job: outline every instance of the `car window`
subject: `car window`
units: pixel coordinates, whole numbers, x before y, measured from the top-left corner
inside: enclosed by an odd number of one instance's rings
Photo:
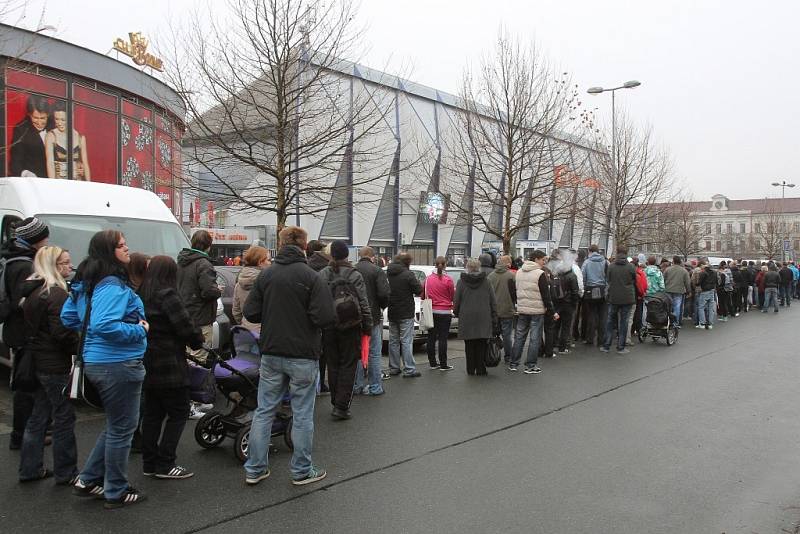
[[[422,284],[425,280],[426,276],[424,272],[422,271],[416,270],[412,270],[412,271],[420,282]]]
[[[221,291],[224,291],[228,284],[227,283],[227,279],[222,275],[218,273],[217,272],[216,281],[217,285]]]

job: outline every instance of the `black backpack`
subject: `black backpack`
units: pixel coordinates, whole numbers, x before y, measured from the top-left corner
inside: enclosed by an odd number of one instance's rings
[[[335,328],[338,330],[347,330],[355,327],[361,325],[361,314],[359,300],[355,287],[348,279],[352,269],[345,273],[333,273],[334,278],[328,282],[333,296],[335,316]]]
[[[551,299],[555,301],[559,301],[565,299],[565,293],[562,281],[558,274],[555,271],[550,274],[550,287]]]
[[[13,262],[22,261],[33,262],[30,258],[23,256],[10,258],[4,258],[0,259],[0,323],[5,322],[14,310],[15,305],[11,302],[6,280],[6,273],[8,265]]]

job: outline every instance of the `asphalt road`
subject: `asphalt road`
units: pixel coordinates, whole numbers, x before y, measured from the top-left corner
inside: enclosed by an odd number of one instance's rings
[[[74,532],[352,532],[735,533],[798,532],[800,523],[800,434],[796,324],[800,315],[800,305],[776,314],[748,313],[708,332],[685,328],[676,346],[646,343],[624,356],[579,348],[573,354],[542,362],[543,374],[526,375],[497,368],[487,377],[467,377],[460,342],[451,340],[455,372],[425,371],[420,379],[395,378],[386,382],[387,396],[354,400],[352,421],[331,422],[327,397],[318,401],[314,459],[330,473],[322,483],[299,488],[290,485],[287,451],[282,447],[271,459],[272,476],[256,487],[244,487],[243,471],[226,440],[218,449],[203,451],[194,441],[190,422],[179,450],[179,462],[198,473],[187,481],[156,481],[141,477],[141,458],[134,455],[130,469],[132,483],[148,492],[149,501],[125,510],[103,511],[101,503],[77,499],[50,481],[21,485],[16,482],[17,453],[7,451],[8,435],[0,436],[0,532],[49,531]],[[81,459],[87,454],[103,422],[92,413],[83,413],[77,429]],[[8,396],[7,389],[1,389],[0,407]]]

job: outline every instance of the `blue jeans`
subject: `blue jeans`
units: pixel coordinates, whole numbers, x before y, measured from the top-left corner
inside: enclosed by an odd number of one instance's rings
[[[530,341],[528,344],[527,354],[525,364],[526,368],[531,368],[536,367],[537,362],[542,340],[542,333],[544,321],[544,315],[534,315],[520,314],[517,318],[517,322],[515,334],[515,339],[510,364],[515,366],[519,365],[526,340],[530,332]]]
[[[317,360],[262,355],[258,391],[258,406],[254,414],[249,435],[249,457],[245,464],[245,470],[248,476],[256,477],[266,472],[269,467],[268,452],[273,421],[276,411],[288,388],[290,396],[293,419],[291,436],[294,447],[290,465],[292,479],[301,479],[307,475],[312,465],[311,454],[313,444],[314,424],[314,413],[319,366]]]
[[[698,317],[698,325],[713,325],[715,317],[715,311],[716,307],[715,296],[716,292],[713,288],[712,290],[704,291],[700,292],[697,297]]]
[[[85,368],[85,375],[97,389],[102,400],[106,418],[106,427],[101,431],[80,475],[80,479],[85,483],[103,483],[105,499],[119,499],[128,487],[128,462],[132,438],[139,421],[140,398],[145,369],[141,358],[114,363],[86,363]]]
[[[786,284],[781,284],[779,289],[781,304],[783,305],[790,306],[792,297],[791,292],[791,286]]]
[[[506,364],[510,363],[512,358],[513,352],[514,328],[514,317],[509,318],[504,318],[500,319],[504,351],[504,360]]]
[[[414,321],[413,317],[408,319],[390,320],[389,325],[390,329],[389,346],[389,366],[391,371],[400,371],[400,361],[401,355],[403,362],[403,373],[407,374],[416,371],[416,367],[413,354]]]
[[[771,305],[773,306],[775,311],[778,311],[778,292],[777,288],[771,287],[765,289],[765,295],[764,302],[762,306],[762,311],[766,313]]]
[[[366,380],[364,375],[361,363],[358,363],[358,370],[356,376],[355,391],[374,395],[383,393],[381,374],[382,356],[381,352],[382,348],[382,340],[383,326],[380,322],[373,326],[370,339],[369,354]]]
[[[624,350],[627,337],[628,316],[632,305],[618,305],[609,303],[608,306],[604,340],[603,347],[609,349],[612,341],[613,331],[616,325],[618,339],[617,346],[617,350]]]
[[[674,293],[667,293],[672,299],[673,308],[672,312],[675,320],[678,325],[680,325],[682,318],[682,307],[684,298],[684,294]]]
[[[51,413],[53,418],[53,463],[56,482],[67,482],[77,473],[77,449],[74,431],[75,423],[75,413],[72,405],[64,394],[64,389],[68,383],[69,375],[36,373],[41,386],[34,394],[35,402],[33,411],[27,423],[22,444],[19,471],[20,480],[38,478],[43,468],[44,444],[46,431]]]

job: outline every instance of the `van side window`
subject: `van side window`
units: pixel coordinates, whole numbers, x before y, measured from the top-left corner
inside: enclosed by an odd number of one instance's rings
[[[0,246],[5,249],[11,240],[13,236],[13,232],[18,222],[22,220],[20,217],[12,215],[8,215],[3,218],[2,223],[2,227],[0,230]]]

